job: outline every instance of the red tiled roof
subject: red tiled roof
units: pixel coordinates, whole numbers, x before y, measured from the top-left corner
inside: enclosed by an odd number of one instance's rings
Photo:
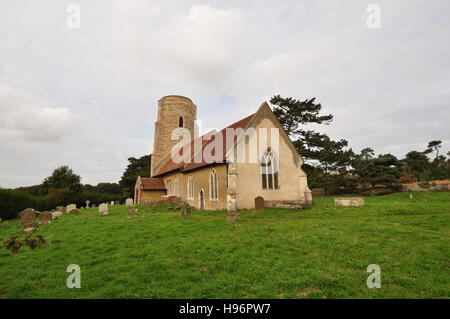
[[[158,176],[164,174],[177,170],[186,171],[192,170],[206,166],[212,164],[205,161],[202,156],[202,163],[195,163],[194,158],[195,153],[195,149],[194,145],[197,143],[201,143],[201,149],[202,155],[206,146],[215,140],[216,135],[222,134],[223,150],[222,159],[216,163],[224,163],[226,155],[229,150],[227,147],[226,138],[225,133],[227,128],[237,129],[240,128],[245,129],[250,122],[254,115],[253,113],[237,122],[226,127],[219,132],[215,133],[210,132],[190,142],[190,151],[191,151],[189,164],[184,162],[178,163],[173,162],[171,154],[170,154],[163,160],[162,164],[154,176]],[[181,157],[185,149],[183,147],[179,153]],[[238,140],[236,135],[234,138],[234,144]],[[214,148],[211,155],[215,155]]]
[[[165,186],[162,178],[141,178],[142,185],[142,189],[145,190],[166,190],[166,188]]]

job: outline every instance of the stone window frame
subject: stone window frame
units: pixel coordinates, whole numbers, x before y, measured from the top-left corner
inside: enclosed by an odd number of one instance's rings
[[[167,187],[166,185],[167,190],[167,194],[168,196],[172,196],[173,188],[172,179],[168,179],[167,182]]]
[[[218,187],[217,174],[215,169],[212,169],[209,176],[209,195],[210,201],[218,201],[219,196],[218,195]]]
[[[270,146],[266,148],[266,150],[261,158],[260,169],[262,188],[264,190],[275,190],[280,189],[279,182],[279,163],[280,165],[279,159],[277,155]],[[273,167],[275,167],[275,171],[273,171]]]
[[[177,175],[174,179],[173,190],[173,194],[171,195],[176,196],[180,195],[179,194],[178,187],[179,186],[178,183],[178,177]]]
[[[195,195],[194,188],[194,180],[193,175],[189,175],[187,181],[187,197],[189,200],[193,200],[194,198],[194,193]]]

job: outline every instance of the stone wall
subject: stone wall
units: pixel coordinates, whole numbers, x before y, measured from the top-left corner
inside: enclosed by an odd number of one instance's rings
[[[145,207],[143,208],[148,208],[160,205],[168,205],[181,204],[183,203],[182,199],[176,196],[169,196],[165,198],[160,200],[150,200],[146,199],[141,201],[141,206]]]
[[[180,116],[183,117],[184,128],[188,129],[191,135],[191,139],[195,137],[194,127],[196,118],[196,107],[189,98],[171,95],[161,98],[158,102],[158,115],[156,123],[155,121],[154,142],[154,147],[152,155],[151,168],[151,176],[153,176],[156,169],[161,162],[171,151],[174,145],[180,141],[170,139],[173,131],[173,130],[179,127],[179,122]]]
[[[141,193],[141,202],[144,200],[148,200],[153,201],[162,200],[164,195],[166,195],[166,191],[162,190],[142,190]]]

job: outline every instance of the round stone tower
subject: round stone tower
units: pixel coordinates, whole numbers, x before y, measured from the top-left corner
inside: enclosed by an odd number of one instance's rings
[[[169,155],[174,145],[178,143],[178,140],[171,140],[171,135],[173,130],[180,127],[190,130],[191,138],[195,138],[195,132],[194,127],[196,119],[196,110],[197,108],[189,98],[181,96],[170,95],[162,98],[158,101],[158,110],[157,121],[155,122],[154,143],[151,164],[151,176],[153,176],[161,163],[161,161]]]

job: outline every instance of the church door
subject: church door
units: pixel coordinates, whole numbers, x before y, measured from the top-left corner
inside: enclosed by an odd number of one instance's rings
[[[199,209],[202,210],[205,208],[204,195],[204,191],[202,190],[204,189],[200,190],[199,197]]]

